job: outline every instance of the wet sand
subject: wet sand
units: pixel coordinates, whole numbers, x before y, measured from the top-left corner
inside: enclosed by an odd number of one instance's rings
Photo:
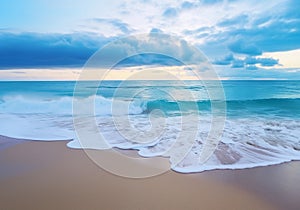
[[[299,197],[300,193],[300,163],[296,162],[268,167],[240,170],[218,170],[200,173],[188,174],[181,174],[171,171],[159,176],[145,179],[133,179],[123,178],[109,173],[95,165],[86,155],[84,151],[67,148],[66,141],[49,142],[33,141],[20,141],[3,137],[0,138],[0,209],[18,209],[22,210],[31,209],[87,209],[207,209],[300,209]]]

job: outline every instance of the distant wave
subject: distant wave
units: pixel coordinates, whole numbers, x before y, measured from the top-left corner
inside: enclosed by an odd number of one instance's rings
[[[136,99],[132,101],[124,100],[120,98],[115,99],[102,97],[103,96],[97,96],[95,97],[82,98],[79,100],[87,100],[91,98],[95,98],[95,107],[96,115],[112,115],[112,104],[120,109],[124,109],[124,114],[146,114],[156,109],[162,110],[166,113],[177,113],[182,114],[194,112],[211,112],[211,101],[207,100],[191,101],[172,101],[164,99],[152,100],[148,100]],[[39,113],[44,114],[69,115],[73,115],[72,106],[73,98],[68,96],[57,97],[53,98],[43,98],[43,99],[32,97],[27,97],[14,95],[12,96],[5,96],[0,99],[0,110],[2,113],[37,114]],[[235,113],[239,115],[248,114],[256,114],[267,115],[272,113],[284,116],[288,116],[292,115],[295,117],[300,117],[300,98],[268,98],[264,99],[236,100],[227,100],[226,102],[227,114],[232,115]]]
[[[229,114],[231,115],[235,113],[240,116],[244,114],[255,114],[268,115],[272,113],[284,116],[286,115],[290,116],[291,114],[295,117],[300,117],[300,98],[269,98],[265,99],[239,100],[226,100],[226,108]],[[207,100],[195,101],[197,102],[189,101],[179,101],[157,100],[152,101],[144,102],[143,108],[145,113],[150,112],[155,109],[159,109],[168,112],[176,111],[177,112],[200,111],[209,112],[211,109],[211,101]],[[197,108],[197,110],[194,109]]]

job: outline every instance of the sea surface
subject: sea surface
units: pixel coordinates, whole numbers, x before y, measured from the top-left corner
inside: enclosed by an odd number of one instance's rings
[[[186,173],[217,169],[238,169],[277,164],[294,160],[300,160],[300,81],[221,81],[221,87],[214,81],[185,81],[180,83],[173,81],[104,81],[100,83],[92,81],[80,82],[80,86],[74,82],[0,82],[0,135],[23,139],[52,141],[57,140],[71,140],[67,146],[71,148],[87,148],[103,150],[113,147],[124,149],[136,149],[141,156],[145,157],[166,156],[168,149],[173,146],[181,134],[194,133],[183,137],[188,141],[194,143],[179,164],[171,165],[173,170]],[[84,114],[84,110],[73,105],[79,101],[86,102],[89,116],[95,119],[98,130],[106,141],[106,145],[100,144],[81,144],[74,127],[74,116]],[[203,164],[198,161],[209,132],[215,130],[212,121],[214,117],[225,120],[220,138],[212,156]],[[118,126],[119,119],[127,120],[125,126]],[[213,108],[213,101],[227,105]],[[214,97],[214,93],[221,96],[224,92],[224,97]]]

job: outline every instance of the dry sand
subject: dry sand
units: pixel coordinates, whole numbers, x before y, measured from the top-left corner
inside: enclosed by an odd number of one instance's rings
[[[182,209],[300,209],[300,183],[300,164],[296,162],[269,167],[240,170],[220,170],[191,174],[181,174],[171,171],[165,174],[151,178],[143,179],[131,179],[119,177],[109,173],[98,167],[88,158],[83,150],[75,150],[67,148],[65,141],[56,142],[24,141],[0,137],[0,209],[7,210],[16,209],[25,210],[46,209],[57,210],[80,209],[84,210],[97,209]]]

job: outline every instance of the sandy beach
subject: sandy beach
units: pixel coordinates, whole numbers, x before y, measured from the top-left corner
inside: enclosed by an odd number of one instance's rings
[[[86,155],[84,151],[71,149],[66,146],[67,141],[48,142],[36,141],[23,141],[0,136],[0,209],[32,209],[143,209],[300,209],[299,197],[300,189],[300,162],[293,162],[274,166],[240,170],[219,170],[190,174],[182,174],[171,171],[156,177],[144,179],[131,179],[119,177],[103,170],[93,163]]]

